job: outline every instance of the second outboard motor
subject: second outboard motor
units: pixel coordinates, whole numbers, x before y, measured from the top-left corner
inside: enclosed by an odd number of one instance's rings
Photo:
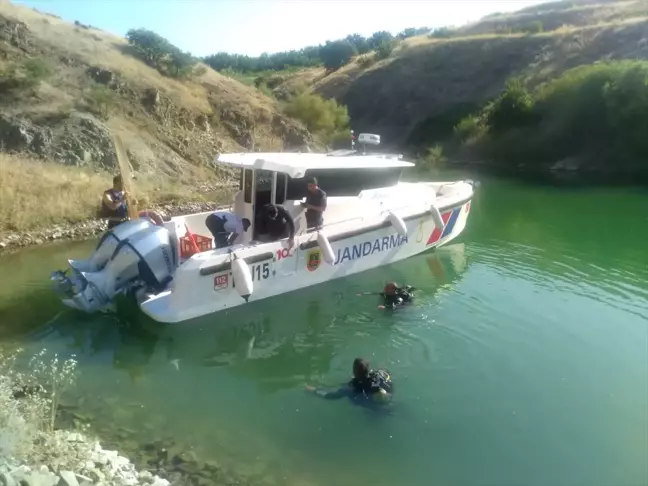
[[[111,230],[107,231],[101,238],[93,254],[86,260],[68,260],[71,267],[81,272],[96,272],[102,269],[111,257],[120,243],[137,233],[153,226],[153,223],[147,219],[137,219],[135,220],[127,221],[120,224]]]

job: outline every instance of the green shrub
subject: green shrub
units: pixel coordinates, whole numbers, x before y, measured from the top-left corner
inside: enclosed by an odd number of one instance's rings
[[[514,126],[525,125],[529,123],[532,118],[533,98],[520,79],[514,78],[507,83],[505,91],[496,99],[487,105],[483,114],[490,132],[502,132]]]
[[[417,124],[410,133],[407,140],[408,145],[419,147],[427,147],[433,144],[444,143],[453,139],[456,133],[455,128],[464,118],[474,113],[480,106],[473,103],[454,103],[438,108],[435,113]]]
[[[477,138],[484,134],[485,127],[481,118],[475,115],[469,115],[461,120],[454,128],[454,133],[460,142],[467,142]]]
[[[94,85],[90,90],[86,97],[86,102],[89,110],[97,115],[104,120],[108,120],[114,112],[116,106],[117,96],[115,92],[106,86],[102,85]]]
[[[423,171],[442,168],[446,163],[447,159],[444,153],[443,147],[440,145],[434,145],[426,150],[426,154],[420,157],[416,165],[417,169]]]
[[[309,93],[301,93],[291,99],[285,106],[285,111],[287,115],[299,120],[305,124],[309,131],[323,136],[329,140],[336,136],[337,133],[348,129],[349,123],[349,118],[346,106],[340,105],[333,99],[327,100],[315,94]]]
[[[598,164],[614,163],[614,170],[640,170],[648,174],[648,136],[648,61],[620,61],[582,66],[567,71],[555,80],[550,81],[531,92],[527,91],[519,80],[510,80],[504,93],[485,107],[477,117],[483,125],[467,119],[455,128],[457,137],[464,140],[468,134],[476,134],[486,153],[502,162],[519,163],[522,158],[525,163],[549,164],[572,156]]]
[[[381,42],[376,49],[375,59],[382,60],[388,58],[392,53],[396,45],[396,40],[386,40]]]
[[[0,71],[0,91],[15,91],[33,88],[52,75],[52,69],[50,64],[45,60],[41,58],[31,58],[20,62],[7,63]]]

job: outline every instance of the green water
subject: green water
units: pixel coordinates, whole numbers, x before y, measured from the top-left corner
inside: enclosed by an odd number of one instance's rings
[[[250,484],[341,486],[526,485],[645,486],[648,480],[648,199],[642,190],[570,189],[528,185],[501,180],[484,180],[475,199],[466,231],[452,247],[343,280],[235,309],[229,313],[173,326],[161,326],[123,308],[119,315],[85,316],[63,309],[47,290],[49,270],[64,265],[66,257],[84,257],[93,245],[86,243],[30,250],[0,259],[0,339],[17,343],[30,350],[46,348],[79,356],[81,373],[75,393],[89,406],[104,404],[90,419],[99,431],[127,426],[143,440],[172,435],[180,445],[244,473]],[[395,414],[383,417],[344,401],[328,402],[303,392],[304,383],[336,385],[348,378],[351,362],[357,355],[390,369],[395,379]],[[417,304],[390,315],[378,310],[374,298],[355,296],[358,291],[379,289],[387,278],[419,287]]]

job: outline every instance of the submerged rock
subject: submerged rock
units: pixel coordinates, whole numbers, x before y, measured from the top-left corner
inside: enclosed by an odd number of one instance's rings
[[[0,475],[0,485],[3,486],[19,486],[17,480],[9,473],[3,473],[1,474]]]
[[[59,474],[61,480],[58,486],[79,486],[79,483],[75,474],[70,471],[61,471]]]

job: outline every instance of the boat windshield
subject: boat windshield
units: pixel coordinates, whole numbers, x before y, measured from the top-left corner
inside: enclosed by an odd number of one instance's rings
[[[310,170],[306,171],[306,177],[316,177],[319,185],[328,195],[341,197],[350,196],[356,196],[361,192],[365,190],[388,187],[398,184],[402,168],[397,166],[388,168],[368,169],[322,169]],[[306,196],[306,185],[303,178],[297,179],[288,178],[287,199],[296,200]]]

